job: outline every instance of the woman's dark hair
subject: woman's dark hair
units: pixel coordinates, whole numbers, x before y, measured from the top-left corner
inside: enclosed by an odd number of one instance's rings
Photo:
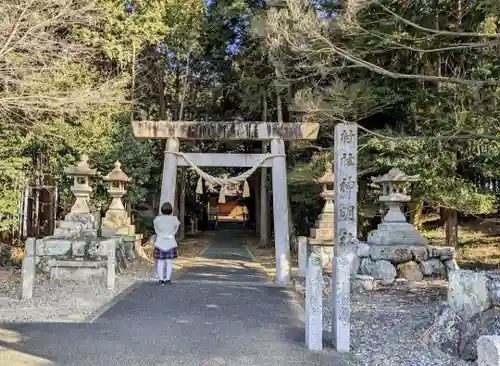
[[[163,203],[160,210],[163,215],[171,215],[173,213],[173,209],[171,204],[172,203],[166,202],[164,203]]]

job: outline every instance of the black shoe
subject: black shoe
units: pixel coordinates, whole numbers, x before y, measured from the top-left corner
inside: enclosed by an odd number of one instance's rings
[[[171,284],[171,280],[166,280],[165,283],[170,284]]]
[[[160,279],[159,284],[162,286],[164,286],[166,282],[167,281],[161,280]]]

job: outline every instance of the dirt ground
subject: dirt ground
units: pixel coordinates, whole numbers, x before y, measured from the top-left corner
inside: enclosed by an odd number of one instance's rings
[[[179,269],[185,268],[191,264],[193,258],[199,257],[201,253],[210,243],[210,239],[214,234],[209,232],[204,233],[200,232],[193,235],[187,235],[179,244],[177,252],[178,252],[178,258],[174,262],[174,269],[178,270]],[[146,244],[142,247],[147,257],[151,264],[153,263],[153,258],[154,244]]]
[[[458,246],[456,249],[456,258],[460,267],[464,269],[481,270],[500,270],[500,222],[497,220],[481,220],[470,220],[458,227]],[[445,245],[445,235],[443,229],[435,229],[421,232],[429,241],[429,245]]]
[[[460,267],[464,269],[479,270],[500,270],[500,222],[484,220],[473,220],[459,226],[458,233],[458,238],[459,244],[456,250],[456,260]],[[274,273],[275,267],[275,257],[274,246],[271,242],[266,249],[260,247],[257,238],[250,238],[246,244],[256,258],[266,269],[267,273]],[[423,230],[422,233],[429,241],[429,245],[441,246],[445,245],[445,234],[443,229],[434,229],[432,230]],[[297,254],[292,252],[292,267],[297,267]]]

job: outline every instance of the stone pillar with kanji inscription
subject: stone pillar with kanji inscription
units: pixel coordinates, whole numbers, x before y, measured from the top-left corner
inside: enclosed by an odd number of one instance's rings
[[[350,352],[350,278],[353,265],[356,259],[357,235],[357,125],[340,123],[335,126],[335,138],[334,142],[335,160],[335,173],[334,194],[335,198],[334,235],[335,242],[334,255],[332,262],[332,336],[335,349],[339,352]]]
[[[345,250],[353,247],[357,242],[357,129],[356,125],[346,124],[342,123],[335,126],[335,170],[336,179],[334,185],[335,208],[334,223],[335,251],[335,256],[340,256]]]

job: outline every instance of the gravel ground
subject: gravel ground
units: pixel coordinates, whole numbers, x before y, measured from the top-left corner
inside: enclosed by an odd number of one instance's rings
[[[98,309],[110,301],[139,280],[149,279],[151,275],[151,266],[138,263],[130,266],[125,273],[117,277],[116,287],[114,291],[107,290],[104,283],[95,282],[51,281],[40,278],[32,300],[20,300],[20,276],[19,271],[13,273],[8,281],[2,281],[0,288],[0,322],[79,322],[83,321]]]
[[[469,366],[473,364],[451,356],[434,347],[429,346],[422,341],[422,335],[434,321],[434,315],[440,302],[446,299],[446,284],[443,280],[410,285],[406,284],[376,289],[372,291],[354,290],[351,296],[351,331],[352,351],[365,365],[376,366]],[[323,320],[324,328],[331,332],[331,323],[332,303],[329,291],[325,291],[323,299]]]
[[[153,273],[152,246],[143,246],[144,256],[150,258],[151,264],[143,263],[138,260],[130,264],[125,273],[117,276],[116,286],[114,291],[107,290],[104,282],[50,281],[40,275],[32,300],[21,300],[21,274],[20,269],[9,268],[5,269],[0,268],[0,323],[13,322],[84,322],[97,310],[108,303],[139,280],[151,280]],[[192,259],[204,248],[208,245],[206,239],[194,237],[187,237],[183,243],[180,256],[174,263],[174,275],[185,266],[190,264]]]

